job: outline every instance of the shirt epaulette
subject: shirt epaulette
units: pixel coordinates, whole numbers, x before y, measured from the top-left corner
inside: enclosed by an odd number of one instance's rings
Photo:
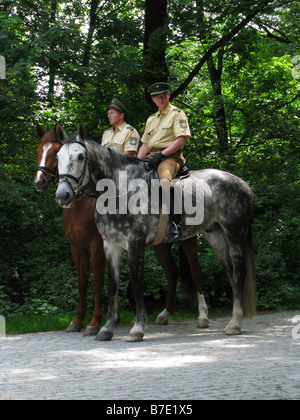
[[[125,128],[128,129],[131,131],[135,130],[133,129],[135,128],[129,125]]]
[[[181,110],[182,109],[176,108],[174,108],[173,111],[180,112]]]

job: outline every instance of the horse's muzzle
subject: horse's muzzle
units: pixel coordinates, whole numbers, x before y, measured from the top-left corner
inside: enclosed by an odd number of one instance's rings
[[[40,175],[36,175],[33,181],[34,186],[37,192],[41,192],[39,193],[45,192],[48,190],[49,184],[47,177],[42,174]]]
[[[39,193],[46,192],[48,190],[49,184],[47,180],[43,178],[41,178],[38,180],[33,182],[35,188],[37,192],[41,192]]]
[[[56,201],[60,207],[66,208],[70,208],[73,206],[74,202],[74,193],[72,189],[69,184],[70,183],[65,182],[61,182],[58,187],[57,189],[55,199],[56,197]]]

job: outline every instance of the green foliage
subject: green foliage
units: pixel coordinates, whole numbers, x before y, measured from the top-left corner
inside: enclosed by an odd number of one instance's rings
[[[60,215],[61,211],[54,202],[53,195],[38,195],[31,185],[23,185],[8,176],[1,166],[1,179],[0,184],[5,200],[0,200],[0,208],[1,236],[0,250],[2,257],[0,298],[4,304],[4,312],[8,311],[10,307],[27,312],[35,313],[46,303],[53,306],[57,306],[57,302],[53,304],[53,296],[61,296],[62,284],[65,291],[65,296],[71,295],[75,288],[70,285],[68,291],[65,284],[72,271],[73,264],[70,258],[69,244],[63,234]],[[52,293],[53,289],[57,292]]]
[[[299,288],[300,268],[297,262],[300,250],[299,239],[300,227],[299,204],[299,185],[295,184],[289,184],[285,182],[279,182],[274,185],[264,185],[264,191],[261,192],[256,204],[257,212],[262,214],[254,221],[255,239],[255,245],[257,250],[256,261],[258,284],[259,301],[262,309],[266,309],[273,308],[283,303],[296,301],[299,297]]]
[[[80,121],[85,122],[89,138],[100,141],[103,131],[108,127],[107,106],[113,96],[119,97],[131,111],[129,122],[142,133],[147,116],[154,111],[145,99],[146,76],[150,73],[144,53],[145,15],[152,11],[146,10],[146,1],[51,1],[39,2],[35,0],[17,1],[3,0],[0,5],[0,54],[7,60],[6,79],[0,79],[0,214],[2,263],[0,269],[0,314],[12,313],[55,316],[75,311],[77,304],[76,274],[68,244],[61,227],[61,211],[53,200],[54,188],[44,195],[35,193],[32,183],[36,162],[35,149],[38,143],[35,132],[36,122],[41,123],[46,130],[52,129],[55,122],[60,122],[68,133],[74,132]],[[260,12],[228,42],[224,42],[199,69],[189,82],[173,100],[175,105],[185,110],[189,118],[192,136],[184,150],[190,169],[211,167],[229,170],[249,182],[255,193],[253,228],[258,284],[259,308],[266,310],[299,299],[299,229],[299,78],[294,78],[292,58],[300,54],[299,41],[299,3],[275,0],[268,2],[244,0],[216,0],[210,1],[168,0],[168,19],[158,32],[167,42],[160,46],[150,42],[149,48],[164,53],[169,73],[168,80],[173,91],[182,86],[208,50],[218,41],[235,29],[243,18],[259,8]],[[210,307],[231,306],[231,290],[223,270],[200,235],[199,240],[199,256],[204,276],[204,292]],[[148,309],[162,307],[166,297],[166,280],[150,247],[145,260],[145,298]],[[131,292],[129,262],[125,254],[120,287],[120,309],[135,310]],[[196,308],[196,298],[188,296],[183,286],[178,284],[177,307]],[[88,308],[92,310],[93,298],[90,290]],[[178,248],[173,246],[174,257],[178,262]],[[159,68],[161,63],[153,63]]]

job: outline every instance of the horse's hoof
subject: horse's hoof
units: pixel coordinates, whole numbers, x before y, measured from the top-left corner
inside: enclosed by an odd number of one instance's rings
[[[111,340],[113,336],[113,332],[108,330],[101,331],[100,329],[100,332],[96,335],[95,340],[100,341],[111,341]]]
[[[143,341],[144,333],[140,332],[134,332],[130,333],[127,337],[125,341],[128,342],[139,342]]]
[[[202,319],[198,319],[197,327],[200,328],[209,328],[209,320],[206,318],[200,318]]]
[[[98,326],[96,326],[88,325],[85,330],[84,333],[85,336],[96,336],[98,333],[100,329]]]
[[[229,324],[225,329],[224,331],[226,335],[240,335],[241,333],[241,329],[239,325],[231,325]]]
[[[71,333],[77,332],[81,332],[82,328],[82,325],[76,324],[72,322],[74,321],[72,321],[69,326],[66,330],[66,332]]]
[[[168,323],[169,321],[167,317],[163,316],[158,316],[156,319],[155,324],[158,325],[168,325]]]

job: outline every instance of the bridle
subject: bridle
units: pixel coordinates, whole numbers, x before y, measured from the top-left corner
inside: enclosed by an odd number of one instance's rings
[[[58,169],[53,170],[45,166],[38,166],[37,169],[37,171],[41,171],[46,178],[47,178],[48,182],[52,182],[55,184],[58,179]],[[56,139],[48,140],[51,142],[60,143],[58,144],[62,145],[62,142]],[[49,173],[51,174],[49,177]]]
[[[88,167],[88,161],[87,154],[86,152],[84,159],[83,168],[81,173],[79,177],[76,177],[70,174],[59,174],[58,179],[59,179],[59,183],[66,182],[67,182],[75,194],[79,193],[82,187],[82,184],[86,174],[86,171]],[[79,141],[71,140],[73,141],[68,141],[63,143],[66,144],[78,144],[85,148],[85,149],[87,153],[87,149],[85,145],[85,144]],[[74,188],[70,182],[70,178],[71,179],[76,182],[76,186]]]

